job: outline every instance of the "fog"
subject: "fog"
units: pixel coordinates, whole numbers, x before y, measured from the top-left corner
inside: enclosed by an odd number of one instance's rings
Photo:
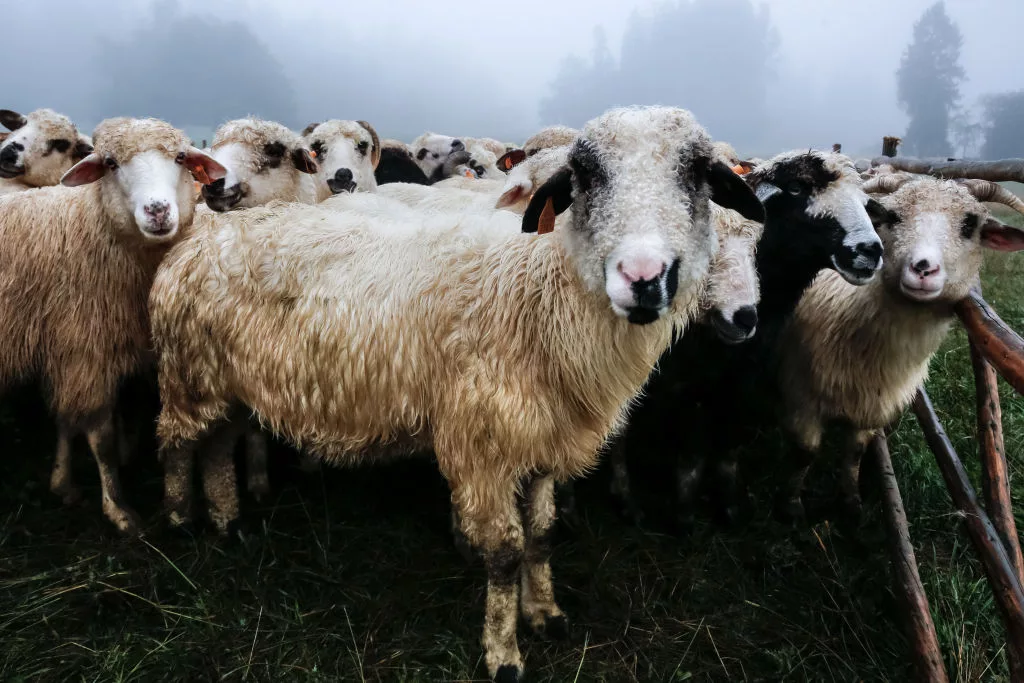
[[[403,0],[363,4],[307,0],[282,3],[269,0],[36,0],[8,4],[0,15],[6,43],[1,107],[24,112],[47,106],[67,114],[87,133],[102,118],[122,114],[158,116],[186,129],[198,141],[227,119],[255,113],[299,128],[325,118],[367,119],[385,136],[408,140],[426,130],[520,142],[544,124],[578,125],[613,104],[660,103],[691,108],[714,136],[731,140],[742,153],[762,156],[793,147],[826,147],[839,141],[850,154],[876,154],[883,135],[904,135],[909,119],[898,103],[896,73],[920,16],[935,0],[691,0],[594,3],[577,0],[521,0],[515,3],[468,3]],[[1014,0],[945,0],[945,11],[962,33],[960,104],[969,120],[981,121],[985,96],[1024,89],[1024,71],[1012,61],[1024,20],[1024,3]]]

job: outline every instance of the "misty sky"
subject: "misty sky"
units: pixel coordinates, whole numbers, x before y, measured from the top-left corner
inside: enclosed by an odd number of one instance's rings
[[[95,124],[96,105],[85,106],[103,75],[91,66],[94,49],[138,30],[160,31],[151,23],[154,11],[167,11],[168,2],[186,13],[245,22],[281,64],[294,90],[297,120],[283,122],[297,128],[323,118],[363,118],[375,124],[382,136],[409,139],[427,129],[458,135],[486,135],[519,142],[548,121],[539,120],[538,105],[567,54],[589,58],[597,25],[603,27],[616,58],[625,26],[632,12],[648,13],[658,3],[647,0],[598,4],[582,0],[520,0],[510,3],[391,0],[360,4],[330,0],[222,0],[33,0],[6,5],[0,16],[7,42],[1,107],[24,112],[47,105],[68,114],[89,133]],[[749,154],[767,155],[783,149],[841,142],[850,154],[875,154],[882,134],[903,134],[907,120],[896,104],[895,72],[919,14],[934,0],[755,0],[755,5],[767,5],[779,38],[776,76],[768,89],[767,149],[739,150]],[[962,88],[964,105],[974,106],[981,95],[1024,89],[1024,69],[1014,62],[1024,15],[1022,0],[946,0],[947,11],[965,36],[961,60],[969,78]],[[152,75],[156,84],[171,71],[217,70],[222,49],[217,45],[194,45],[184,36],[182,54]],[[722,53],[709,59],[703,68],[714,69],[715,60],[744,60],[743,45],[732,45],[728,35],[722,37]],[[260,102],[239,102],[234,117],[259,112]],[[198,111],[202,111],[204,92],[183,94]],[[123,113],[103,110],[104,117]]]

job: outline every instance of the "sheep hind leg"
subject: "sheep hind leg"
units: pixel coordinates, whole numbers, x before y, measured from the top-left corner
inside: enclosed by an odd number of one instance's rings
[[[477,558],[477,554],[465,533],[463,532],[461,521],[456,506],[451,506],[451,531],[454,543],[457,550],[464,561],[468,564],[473,564]]]
[[[486,605],[482,641],[487,669],[493,680],[503,683],[517,683],[523,679],[523,664],[516,637],[517,618],[520,594],[520,577],[524,555],[524,540],[521,516],[516,504],[515,483],[510,481],[503,485],[498,482],[490,481],[482,484],[453,487],[452,498],[462,524],[462,531],[473,545],[481,551],[487,574]],[[471,507],[472,489],[498,491],[493,498],[482,503],[478,500]]]
[[[556,518],[556,510],[554,492],[554,479],[550,476],[534,477],[525,488],[522,503],[525,538],[524,564],[521,574],[521,589],[520,608],[523,618],[534,632],[555,640],[566,640],[569,634],[568,619],[555,602],[550,563],[552,540]]]
[[[815,459],[821,444],[822,431],[820,425],[807,424],[801,429],[793,429],[798,441],[792,452],[792,464],[787,479],[779,493],[776,503],[776,514],[784,521],[797,525],[806,524],[806,513],[802,500],[805,479]]]
[[[96,426],[85,433],[99,470],[102,495],[102,504],[104,513],[122,533],[130,535],[137,534],[141,527],[139,516],[125,503],[119,476],[120,457],[118,451],[118,437],[113,412]]]
[[[245,429],[245,453],[247,469],[247,489],[259,503],[270,493],[270,486],[268,474],[268,440],[266,435],[261,429],[258,421],[251,419]]]
[[[72,445],[74,433],[70,428],[63,424],[59,424],[57,438],[54,463],[50,480],[50,489],[53,494],[61,497],[64,505],[72,505],[81,500],[81,492],[74,482],[72,471]]]
[[[233,452],[236,444],[249,424],[243,420],[227,420],[215,427],[210,433],[204,443],[200,462],[200,472],[205,499],[207,516],[220,535],[227,536],[239,518],[239,504],[238,487]]]

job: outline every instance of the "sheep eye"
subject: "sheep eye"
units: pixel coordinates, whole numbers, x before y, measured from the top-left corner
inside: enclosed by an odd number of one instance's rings
[[[310,148],[317,156],[321,158],[325,156],[327,151],[322,142],[323,141],[315,141]]]
[[[799,181],[790,181],[786,186],[786,191],[794,196],[803,194],[805,191],[805,187],[803,183]]]
[[[184,152],[180,152],[176,155],[175,162],[180,165],[184,163],[185,159],[186,156]]]
[[[104,163],[106,167],[112,170],[116,170],[118,168],[118,164],[113,157],[108,156],[104,158]]]
[[[61,154],[65,153],[70,149],[71,145],[70,141],[65,139],[56,139],[48,141],[48,147],[50,151],[54,151]]]
[[[364,155],[367,153],[369,147],[369,143],[365,141],[361,141],[357,146],[359,152]]]
[[[964,218],[961,227],[961,236],[965,239],[971,239],[980,222],[979,216],[975,214],[967,214]]]

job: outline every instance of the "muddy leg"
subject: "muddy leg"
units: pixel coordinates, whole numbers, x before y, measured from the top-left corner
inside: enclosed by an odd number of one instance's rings
[[[520,513],[517,507],[514,482],[507,482],[504,486],[492,481],[481,487],[470,485],[462,489],[453,489],[453,503],[457,508],[463,531],[473,546],[479,549],[485,564],[488,582],[482,643],[489,676],[502,683],[516,683],[522,679],[523,665],[517,642],[516,632],[520,593],[520,575],[524,557],[524,534]],[[493,491],[499,486],[500,493],[484,500],[474,499],[473,489],[489,488]]]
[[[164,467],[164,510],[170,525],[174,528],[186,527],[192,524],[194,507],[193,472],[195,457],[198,447],[198,442],[188,442],[177,447],[164,450],[161,454]]]
[[[229,534],[229,526],[239,518],[239,506],[238,489],[233,452],[241,433],[245,428],[246,422],[242,420],[230,420],[219,425],[210,434],[204,444],[200,459],[200,470],[203,489],[207,504],[207,515],[220,535]]]
[[[618,512],[623,519],[630,523],[638,526],[643,523],[644,515],[632,495],[630,477],[627,464],[627,441],[625,435],[620,435],[612,440],[609,446],[609,457],[612,469],[612,480],[610,486],[610,492],[615,502]]]
[[[54,464],[51,474],[50,487],[51,492],[61,497],[64,505],[71,505],[81,500],[81,492],[74,483],[71,468],[73,430],[59,423]]]
[[[847,436],[842,459],[840,482],[843,509],[841,519],[848,528],[853,529],[859,526],[862,514],[862,503],[860,493],[860,469],[862,457],[874,433],[869,430],[852,430]]]
[[[525,538],[524,564],[521,576],[520,610],[525,622],[537,633],[556,640],[564,640],[569,636],[568,620],[555,601],[550,564],[550,559],[556,512],[554,497],[554,482],[552,476],[534,477],[525,489],[522,503]]]
[[[87,432],[87,438],[98,467],[102,492],[103,512],[123,534],[137,534],[140,528],[140,520],[134,511],[125,503],[118,472],[119,465],[118,442],[113,414],[111,414],[96,427]]]
[[[250,420],[245,430],[245,451],[247,467],[247,489],[260,503],[270,492],[270,487],[267,468],[268,450],[268,440],[256,420]]]

